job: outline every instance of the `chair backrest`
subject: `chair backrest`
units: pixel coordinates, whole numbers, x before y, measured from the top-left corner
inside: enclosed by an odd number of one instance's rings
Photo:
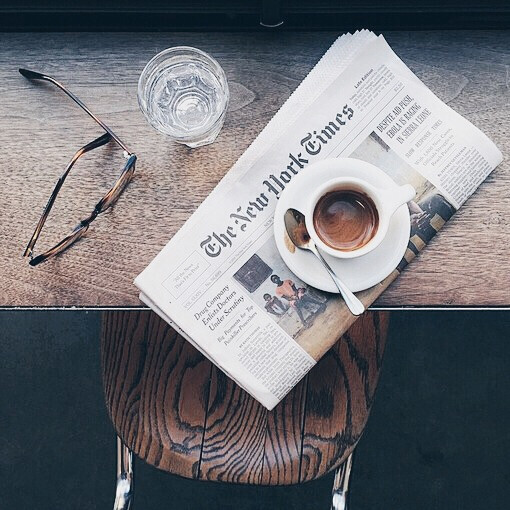
[[[366,312],[286,398],[270,413],[199,353],[154,313],[147,311],[109,311],[104,314],[102,340],[102,365],[106,404],[116,432],[138,457],[160,469],[190,478],[237,483],[276,485],[292,484],[318,478],[341,464],[353,450],[364,429],[373,400],[382,361],[387,331],[388,315],[380,312]]]

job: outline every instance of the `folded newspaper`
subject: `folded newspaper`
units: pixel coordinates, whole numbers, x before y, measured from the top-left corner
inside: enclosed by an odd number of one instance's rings
[[[411,226],[408,247],[399,265],[382,282],[357,294],[366,306],[375,300],[502,160],[501,152],[483,133],[441,101],[418,79],[390,48],[383,37],[365,30],[340,36],[209,196],[143,272],[135,280],[141,299],[214,363],[268,409],[272,409],[299,381],[355,320],[339,295],[322,292],[301,282],[285,265],[277,249],[273,232],[273,216],[279,197],[294,175],[306,171],[309,164],[325,158],[352,157],[369,162],[383,170],[398,184],[411,183],[417,191],[415,199],[409,203]],[[293,300],[285,290],[285,285],[299,293]]]

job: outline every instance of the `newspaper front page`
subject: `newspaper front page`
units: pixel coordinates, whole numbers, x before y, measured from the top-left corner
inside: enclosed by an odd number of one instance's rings
[[[267,408],[272,409],[299,381],[355,320],[339,296],[319,291],[299,280],[285,265],[276,247],[273,231],[273,217],[276,205],[287,184],[310,164],[326,158],[351,157],[369,162],[380,168],[398,184],[411,183],[417,191],[415,199],[409,203],[411,226],[408,248],[402,261],[385,280],[357,295],[367,305],[373,302],[476,189],[502,159],[501,153],[484,134],[437,98],[399,59],[381,36],[364,31],[339,38],[241,158],[177,234],[135,280],[142,300],[175,328],[203,353]]]

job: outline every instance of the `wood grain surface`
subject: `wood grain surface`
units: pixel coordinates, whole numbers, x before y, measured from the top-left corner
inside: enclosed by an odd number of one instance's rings
[[[294,33],[263,33],[43,34],[0,34],[0,76],[2,87],[0,106],[1,181],[3,204],[0,215],[0,306],[105,306],[110,307],[141,306],[132,280],[149,263],[238,158],[338,35],[330,32]],[[421,306],[448,305],[503,306],[510,305],[507,268],[510,225],[510,186],[509,163],[505,160],[398,280],[376,301],[377,306]],[[41,83],[30,83],[16,72],[19,66],[40,70],[59,78],[101,116],[139,156],[135,178],[114,209],[96,220],[83,240],[58,259],[31,269],[21,254],[57,179],[75,150],[101,133],[97,126],[58,90]],[[386,34],[388,41],[414,72],[442,99],[484,131],[507,154],[510,147],[510,31],[395,32]],[[174,144],[148,126],[138,108],[136,97],[137,79],[146,62],[157,52],[172,45],[196,45],[215,56],[225,69],[230,83],[232,100],[224,128],[214,145],[194,150]],[[88,156],[72,170],[36,248],[46,249],[70,231],[114,181],[124,161],[113,144]]]
[[[108,311],[103,314],[102,365],[106,404],[116,432],[140,458],[162,470],[190,478],[261,485],[287,485],[317,478],[339,465],[352,451],[364,430],[373,400],[382,361],[389,317],[388,312],[367,312],[276,408],[269,412],[208,361],[151,311]]]

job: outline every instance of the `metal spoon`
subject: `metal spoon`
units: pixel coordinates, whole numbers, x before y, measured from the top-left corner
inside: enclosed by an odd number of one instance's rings
[[[317,248],[314,242],[310,237],[305,224],[305,217],[301,212],[290,207],[286,212],[284,218],[286,229],[290,239],[297,248],[310,251],[320,260],[336,285],[346,304],[353,315],[360,315],[365,311],[365,307],[361,302],[338,277],[323,257]]]

